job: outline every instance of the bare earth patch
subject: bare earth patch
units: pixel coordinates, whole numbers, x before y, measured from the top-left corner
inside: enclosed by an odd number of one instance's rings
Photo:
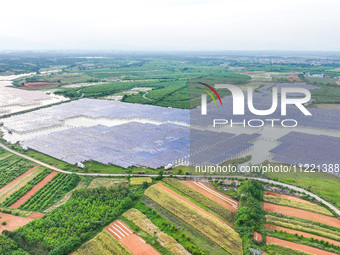
[[[160,255],[153,247],[148,244],[141,238],[135,234],[133,232],[128,226],[121,221],[120,220],[116,220],[107,227],[105,228],[109,233],[123,244],[132,254],[137,255]]]
[[[0,234],[1,234],[3,230],[13,231],[18,228],[25,225],[30,222],[34,220],[33,218],[27,217],[14,216],[14,215],[2,213],[0,211],[0,217],[1,217],[0,221]],[[2,225],[1,223],[4,222],[5,220],[7,224],[6,225]]]

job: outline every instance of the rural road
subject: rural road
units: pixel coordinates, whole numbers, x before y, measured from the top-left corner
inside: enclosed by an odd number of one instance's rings
[[[182,178],[186,177],[187,178],[206,178],[210,177],[223,178],[227,177],[232,178],[251,179],[260,181],[265,182],[270,184],[279,185],[283,186],[295,191],[302,192],[312,197],[321,202],[330,208],[340,216],[340,210],[315,194],[308,191],[304,189],[288,184],[276,181],[255,177],[232,176],[220,175],[192,175],[188,176],[180,175],[171,175],[171,177]],[[0,147],[16,155],[36,163],[52,170],[67,174],[72,174],[75,172],[67,171],[63,170],[47,164],[38,160],[32,158],[17,152],[0,143]],[[81,176],[87,176],[110,177],[127,177],[128,175],[133,176],[156,177],[159,175],[155,174],[110,174],[88,173],[74,173]],[[170,175],[163,174],[164,177],[170,177]]]

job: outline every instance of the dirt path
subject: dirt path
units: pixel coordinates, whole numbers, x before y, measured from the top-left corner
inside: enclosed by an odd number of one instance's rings
[[[14,216],[14,215],[2,213],[0,211],[0,217],[1,217],[0,221],[0,234],[1,234],[3,230],[7,230],[12,231],[20,227],[25,225],[30,222],[34,220],[33,218],[27,217]],[[5,220],[7,224],[6,225],[2,225],[1,223],[4,222]]]
[[[288,247],[294,249],[317,255],[335,255],[337,254],[333,253],[315,248],[309,246],[298,244],[291,242],[279,239],[272,237],[266,236],[267,243],[271,243],[280,245]]]
[[[116,220],[107,227],[105,228],[110,234],[118,240],[134,255],[160,255],[152,246],[148,244],[141,238],[138,235],[134,234],[132,230],[125,224],[121,221],[120,220]]]
[[[53,172],[47,176],[40,182],[36,185],[28,192],[22,197],[12,205],[8,208],[14,209],[17,209],[20,205],[24,203],[33,195],[41,188],[49,182],[52,178],[58,174],[58,172]]]
[[[265,202],[263,202],[263,206],[265,211],[271,212],[275,212],[290,216],[304,219],[317,222],[331,226],[338,228],[340,228],[340,220],[334,217],[332,217],[304,210],[273,204]]]
[[[230,211],[234,213],[237,211],[238,207],[238,202],[229,197],[224,194],[220,193],[212,188],[207,186],[205,183],[192,181],[180,181],[189,187],[199,192],[209,198],[220,204]]]
[[[224,221],[216,216],[208,212],[199,206],[187,199],[177,193],[171,189],[165,186],[161,183],[157,183],[156,185],[162,188],[173,195],[185,202],[194,207],[203,212],[211,217],[215,218],[216,219],[222,223],[228,226],[234,230],[232,226],[228,223]]]
[[[274,230],[286,232],[292,234],[297,234],[300,236],[302,235],[307,238],[311,238],[311,237],[315,239],[322,240],[323,240],[330,243],[334,244],[338,246],[340,246],[340,242],[327,238],[323,237],[308,233],[300,231],[294,230],[287,228],[273,225],[269,224],[267,224],[265,225],[267,229],[274,229]]]
[[[264,191],[263,194],[265,195],[269,195],[282,198],[287,199],[294,201],[303,202],[307,203],[312,204],[311,202],[297,197],[286,195],[281,194],[268,191]]]

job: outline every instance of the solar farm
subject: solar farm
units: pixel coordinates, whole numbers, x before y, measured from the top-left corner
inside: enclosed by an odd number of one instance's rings
[[[5,129],[22,136],[20,143],[23,147],[30,148],[73,165],[82,162],[94,161],[102,163],[115,165],[125,168],[136,166],[157,169],[170,163],[174,165],[211,165],[221,164],[227,161],[248,155],[252,155],[254,146],[258,141],[262,141],[269,134],[262,130],[247,130],[243,133],[210,128],[212,116],[216,118],[232,118],[235,122],[255,117],[247,110],[245,116],[233,116],[231,111],[232,105],[231,97],[227,96],[222,99],[224,107],[215,107],[212,103],[208,105],[208,116],[201,116],[200,107],[192,110],[127,103],[115,101],[92,99],[82,99],[6,118],[1,120]],[[294,132],[289,134],[286,129],[281,136],[269,139],[273,145],[269,150],[263,152],[271,155],[267,160],[280,163],[295,164],[313,163],[318,164],[335,164],[340,151],[339,138],[302,133],[296,136]],[[323,133],[333,130],[332,132],[338,132],[340,119],[340,109],[327,109],[307,108],[313,116],[305,116],[296,107],[288,106],[288,117],[299,120],[299,127]],[[270,109],[272,102],[272,96],[270,91],[276,84],[267,84],[253,93],[256,109]],[[270,116],[256,116],[257,119],[276,118],[281,118],[280,108]],[[315,85],[295,84],[309,90],[318,89]],[[285,87],[291,87],[293,84],[278,84],[278,91]],[[291,93],[289,97],[300,97],[299,93]],[[80,124],[74,125],[68,123],[73,120],[77,120]],[[92,121],[90,125],[82,123],[83,119]],[[322,154],[318,153],[315,148],[321,148]],[[327,142],[333,139],[332,143]]]
[[[339,166],[340,144],[340,138],[322,135],[315,135],[307,134],[299,132],[291,132],[277,140],[282,143],[270,151],[274,155],[273,160],[277,162],[297,165],[314,164],[316,168],[319,168],[323,170],[327,170],[328,165]],[[339,170],[335,171],[329,171],[328,172],[339,176]]]

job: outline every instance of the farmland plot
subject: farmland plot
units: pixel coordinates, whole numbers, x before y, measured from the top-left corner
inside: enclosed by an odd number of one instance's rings
[[[265,202],[263,202],[263,206],[265,211],[272,212],[280,213],[288,216],[300,218],[308,220],[317,222],[338,228],[340,228],[340,220],[334,217],[327,216],[304,210],[278,205],[273,204]]]
[[[189,204],[180,199],[174,195],[166,191],[157,185],[153,185],[145,191],[145,195],[147,196],[175,215],[189,224],[205,235],[210,239],[219,245],[227,251],[232,254],[242,254],[242,242],[238,234],[225,224],[221,223],[221,222]]]
[[[151,236],[157,236],[158,241],[165,247],[174,254],[177,255],[189,255],[190,253],[184,249],[181,245],[177,243],[177,241],[168,235],[163,232],[156,226],[142,213],[136,209],[130,209],[130,210],[123,214],[123,216],[134,223],[134,224],[147,233]]]

